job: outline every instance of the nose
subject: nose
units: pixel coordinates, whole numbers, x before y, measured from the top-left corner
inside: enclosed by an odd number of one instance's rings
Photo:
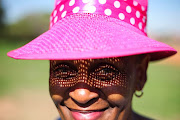
[[[77,102],[81,104],[85,104],[91,100],[97,98],[98,98],[99,94],[98,96],[98,93],[90,91],[89,89],[82,88],[78,88],[73,91],[69,93],[69,96],[75,100]]]

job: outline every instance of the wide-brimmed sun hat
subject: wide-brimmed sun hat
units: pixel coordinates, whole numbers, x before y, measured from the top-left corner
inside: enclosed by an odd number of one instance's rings
[[[46,60],[62,60],[85,59],[93,59],[115,57],[121,57],[142,54],[150,54],[152,60],[156,60],[171,56],[177,52],[176,50],[169,46],[165,44],[151,39],[147,37],[146,31],[147,15],[147,8],[148,4],[147,0],[85,0],[56,0],[55,8],[51,15],[50,25],[50,29],[29,43],[22,47],[12,51],[8,53],[8,56],[17,59],[23,59]]]

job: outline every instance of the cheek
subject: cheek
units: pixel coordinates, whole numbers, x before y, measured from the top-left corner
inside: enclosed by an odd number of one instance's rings
[[[108,99],[108,100],[112,106],[122,107],[126,104],[127,100],[125,97],[119,94],[112,94],[110,95],[109,95],[107,99]]]
[[[65,94],[65,91],[68,91],[63,88],[62,89],[60,88],[56,89],[52,88],[50,88],[50,94],[53,101],[57,109],[61,111],[62,108],[60,108],[64,106],[64,101],[67,97],[67,94]]]
[[[49,84],[49,91],[52,99],[56,105],[61,104],[64,100],[64,99],[68,97],[68,93],[67,95],[66,92],[68,89],[68,87],[61,87],[57,84],[55,85]]]
[[[134,84],[130,82],[126,82],[126,84],[127,88],[125,88],[118,86],[109,87],[102,89],[103,92],[107,98],[108,101],[112,106],[117,107],[120,109],[124,108],[125,107],[130,103],[131,103],[132,95],[133,97],[133,93],[132,84]]]
[[[52,95],[51,97],[57,107],[58,103],[61,103],[63,101],[63,97],[59,95]]]

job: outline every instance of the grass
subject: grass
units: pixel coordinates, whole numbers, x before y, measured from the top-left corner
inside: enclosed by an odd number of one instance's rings
[[[21,46],[24,44],[23,42],[11,44],[12,43],[1,42],[0,45],[0,56],[0,67],[1,65],[0,72],[0,96],[5,95],[12,92],[16,91],[17,89],[26,88],[33,88],[44,89],[48,88],[48,78],[49,66],[49,62],[47,61],[39,60],[35,61],[31,60],[15,60],[11,58],[7,57],[7,55],[6,55],[8,51],[12,50]]]
[[[138,112],[145,115],[149,116],[153,116],[152,118],[166,119],[166,120],[170,119],[174,117],[174,119],[178,119],[180,111],[180,91],[179,87],[180,83],[180,66],[161,65],[156,63],[150,63],[148,71],[148,80],[145,86],[144,90],[144,94],[142,98],[138,98],[134,97],[133,104],[133,108]],[[21,42],[13,44],[6,42],[0,42],[0,96],[3,96],[16,93],[17,90],[22,88],[39,89],[43,90],[48,89],[48,83],[49,61],[43,61],[19,60],[15,60],[6,56],[6,53],[11,50],[17,48],[21,46],[26,43]]]
[[[138,98],[134,97],[134,108],[138,108],[134,110],[136,110],[143,114],[147,115],[148,116],[155,116],[162,119],[162,118],[167,120],[173,117],[179,116],[180,110],[180,93],[179,89],[180,81],[180,74],[179,76],[180,71],[180,67],[178,66],[163,65],[159,65],[152,63],[151,62],[148,72],[148,80],[143,91],[144,91],[144,94],[142,98]]]

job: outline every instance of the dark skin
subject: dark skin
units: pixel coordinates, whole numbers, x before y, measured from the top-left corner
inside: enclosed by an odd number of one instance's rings
[[[80,60],[72,60],[50,61],[50,78],[49,80],[50,94],[58,110],[62,120],[90,120],[88,114],[96,117],[90,119],[105,120],[148,120],[148,119],[133,112],[131,107],[132,99],[134,93],[143,89],[145,83],[147,78],[146,73],[148,65],[149,59],[150,59],[149,55],[141,55],[139,56],[132,56],[117,58],[113,58]],[[81,116],[81,118],[76,117],[77,114]]]

